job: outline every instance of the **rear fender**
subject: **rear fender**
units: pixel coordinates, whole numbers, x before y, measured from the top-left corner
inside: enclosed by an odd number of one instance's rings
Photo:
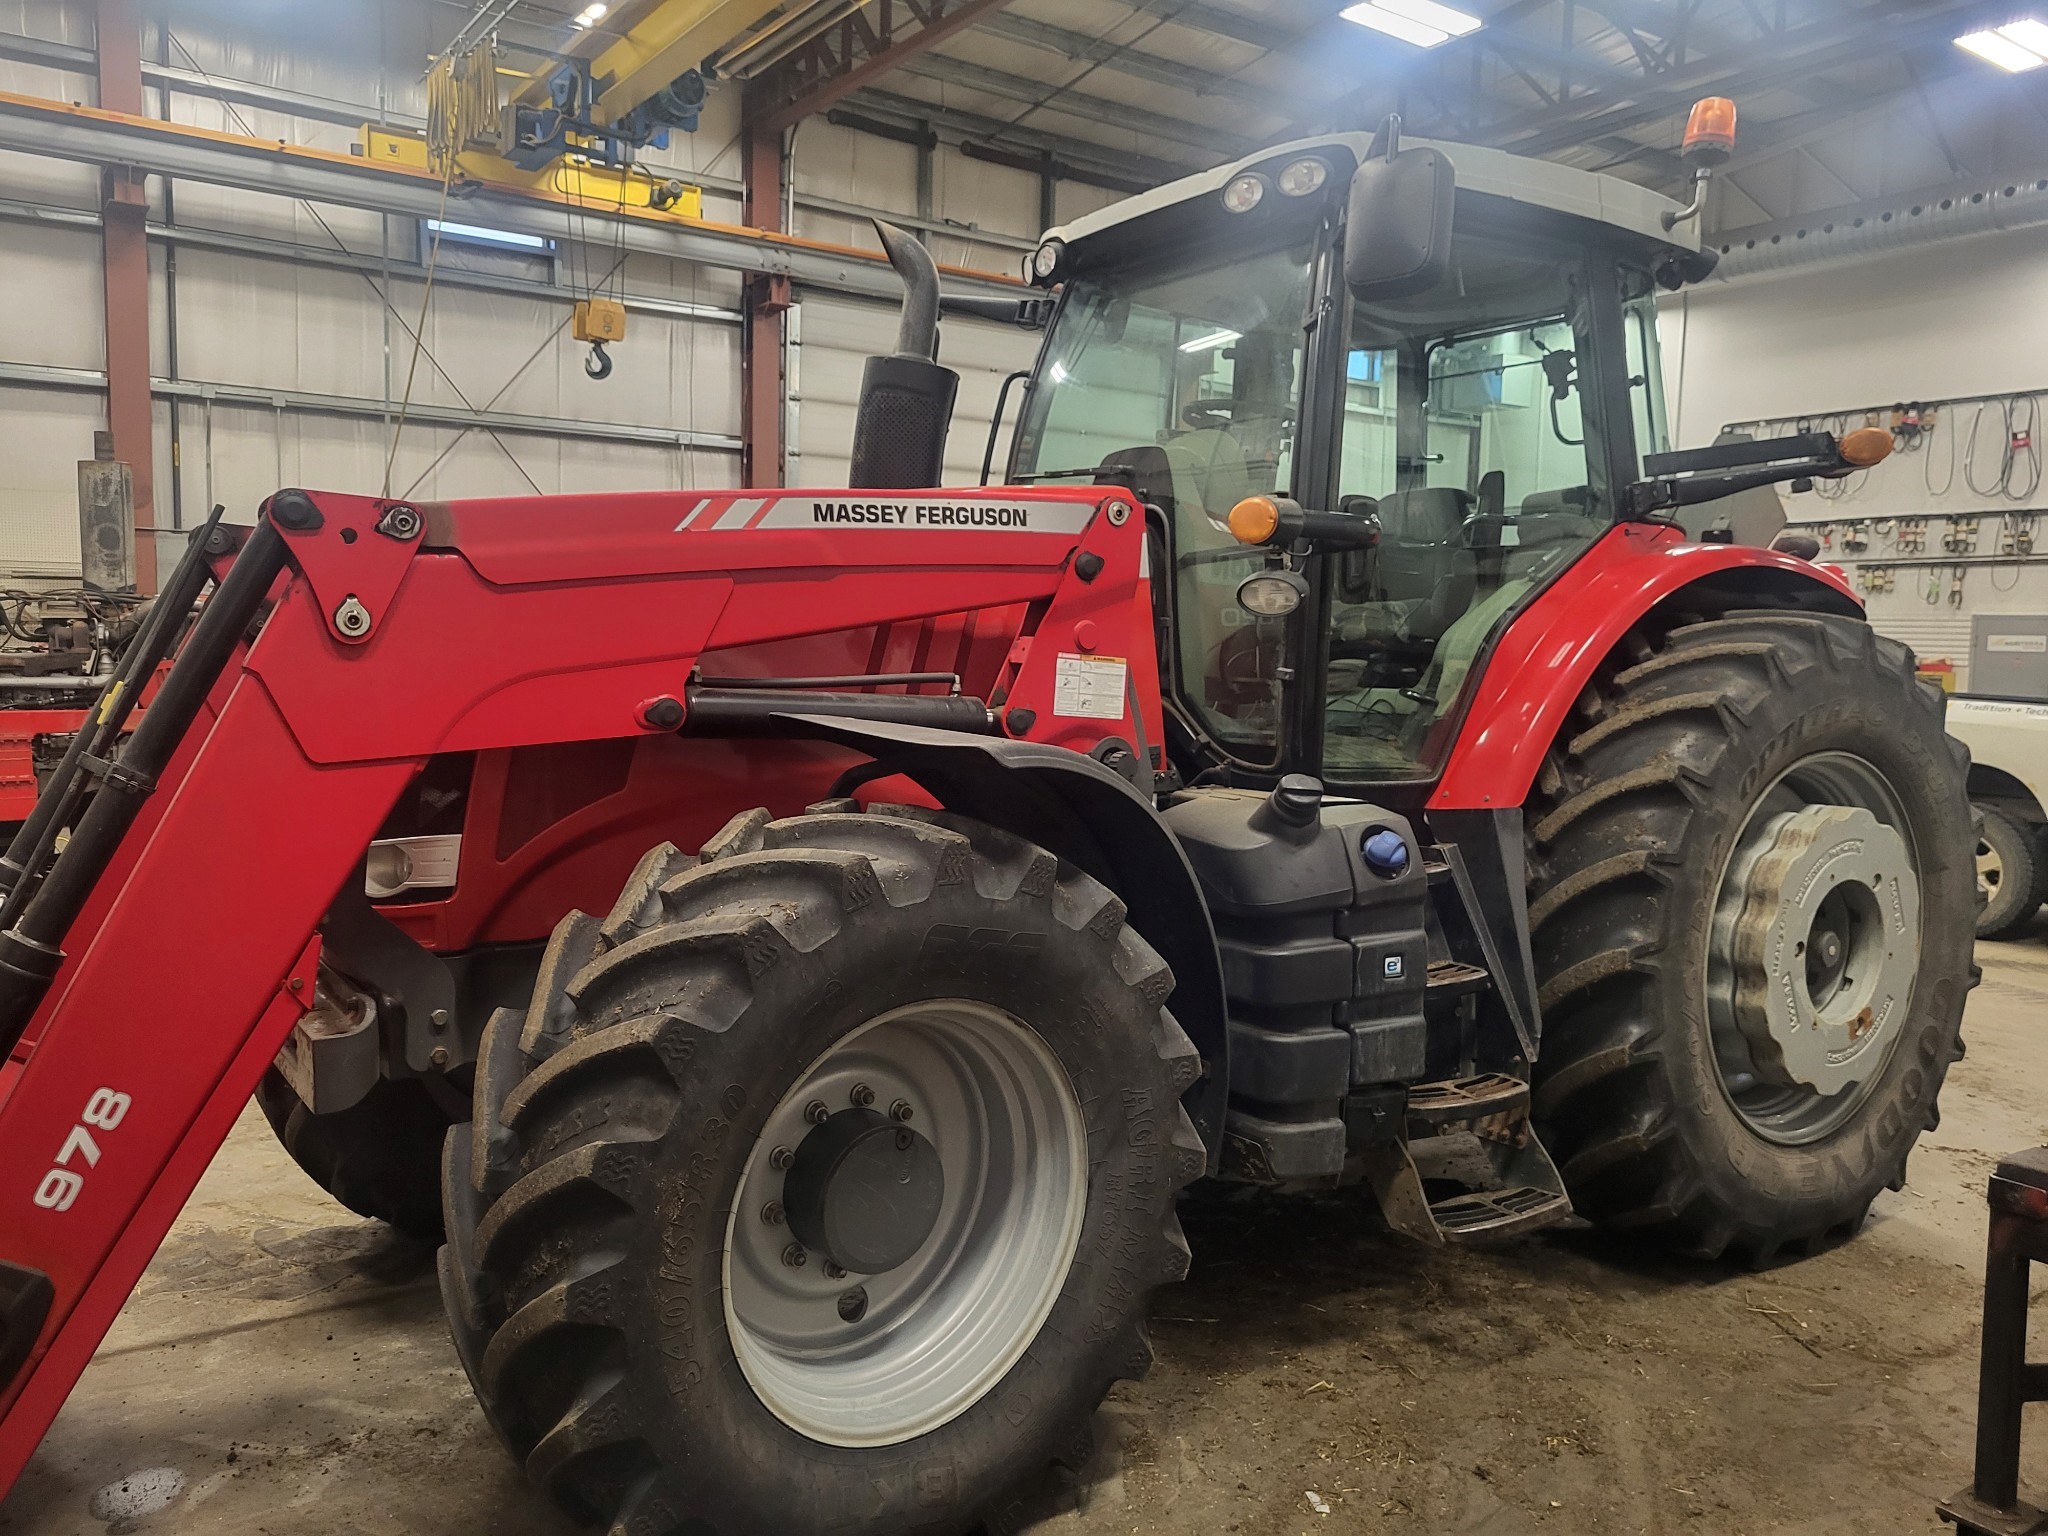
[[[1746,608],[1792,609],[1863,617],[1863,607],[1848,584],[1827,568],[1753,546],[1692,544],[1675,526],[1629,522],[1613,528],[1515,618],[1492,650],[1445,770],[1429,801],[1429,810],[1488,810],[1525,804],[1543,759],[1595,671],[1631,628],[1655,611],[1696,612],[1709,617]]]
[[[1205,1061],[1204,1075],[1183,1098],[1208,1153],[1212,1173],[1220,1147],[1228,1066],[1228,1038],[1220,958],[1209,914],[1187,856],[1152,806],[1128,779],[1081,753],[1036,743],[879,722],[813,716],[800,718],[803,731],[855,748],[927,790],[940,805],[1037,843],[1107,884],[1125,904],[1131,925],[1171,966],[1176,983],[1169,1005]]]

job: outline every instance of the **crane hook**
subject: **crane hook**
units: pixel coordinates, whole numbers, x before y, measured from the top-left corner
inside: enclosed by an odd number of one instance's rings
[[[606,351],[606,346],[603,340],[591,343],[590,353],[584,365],[586,374],[594,380],[602,380],[608,377],[613,369],[613,363]]]

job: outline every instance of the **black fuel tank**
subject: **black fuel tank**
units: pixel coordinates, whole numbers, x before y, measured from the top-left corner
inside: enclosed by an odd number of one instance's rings
[[[1420,847],[1406,818],[1366,802],[1324,800],[1315,780],[1290,776],[1274,793],[1204,788],[1183,793],[1162,813],[1188,854],[1210,906],[1222,955],[1231,1029],[1231,1116],[1241,1135],[1261,1142],[1273,1178],[1315,1178],[1340,1169],[1344,1153],[1343,1098],[1354,1086],[1415,1080],[1426,1072],[1426,912],[1428,889]]]

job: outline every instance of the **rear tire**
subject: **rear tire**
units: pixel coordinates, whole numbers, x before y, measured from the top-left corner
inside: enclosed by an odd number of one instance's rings
[[[389,1224],[411,1235],[438,1240],[444,1234],[437,1172],[441,1148],[452,1120],[420,1079],[380,1079],[363,1099],[346,1110],[316,1116],[275,1066],[260,1081],[254,1097],[287,1153],[315,1182],[351,1211]]]
[[[646,856],[605,922],[574,913],[555,931],[527,1015],[501,1009],[485,1031],[472,1121],[448,1137],[442,1284],[459,1353],[491,1421],[533,1478],[571,1515],[639,1536],[963,1531],[979,1518],[1001,1529],[1020,1484],[1089,1455],[1088,1419],[1112,1383],[1147,1369],[1144,1311],[1151,1290],[1187,1270],[1173,1194],[1202,1171],[1203,1148],[1178,1100],[1199,1074],[1197,1053],[1163,1007],[1172,978],[1105,888],[1032,844],[940,812],[739,817],[696,861],[665,845]],[[789,1260],[809,1139],[864,1100],[826,1069],[900,1014],[970,1011],[985,1023],[986,1056],[946,1035],[961,1080],[989,1081],[1023,1108],[971,1163],[998,1168],[1005,1148],[1032,1150],[1028,1060],[1049,1060],[1071,1085],[1071,1160],[999,1185],[952,1160],[935,1232],[970,1232],[935,1271],[928,1237],[916,1256],[863,1282],[881,1298],[902,1273],[1004,1274],[1056,1252],[1036,1309],[993,1303],[934,1333],[919,1291],[871,1337],[829,1291],[806,1303],[810,1277],[833,1278],[819,1257]],[[935,1376],[953,1341],[1016,1319],[1013,1347],[967,1356],[951,1397],[929,1392],[915,1421],[898,1419],[923,1386],[878,1386],[898,1335],[927,1339]],[[1070,1221],[1010,1265],[982,1266],[979,1233],[1065,1178],[1073,1192]],[[941,1159],[956,1158],[940,1108],[921,1102],[890,1136],[931,1129]],[[890,1062],[871,1049],[864,1072],[884,1087],[868,1114],[888,1109]],[[774,1329],[808,1303],[792,1325],[813,1341],[784,1351]],[[946,1209],[996,1212],[996,1222],[951,1226]],[[838,1273],[841,1303],[864,1278]],[[779,1279],[790,1296],[757,1299]]]
[[[1915,1139],[1937,1123],[1936,1101],[1948,1064],[1960,1055],[1959,1020],[1970,985],[1975,902],[1965,752],[1942,733],[1942,696],[1915,681],[1908,649],[1846,619],[1770,613],[1691,624],[1661,636],[1634,635],[1597,678],[1547,760],[1531,811],[1531,920],[1545,1033],[1534,1075],[1534,1115],[1580,1213],[1606,1228],[1635,1230],[1702,1257],[1731,1252],[1757,1262],[1855,1231],[1879,1189],[1901,1186]],[[1726,893],[1757,826],[1783,825],[1768,808],[1799,773],[1870,787],[1918,873],[1917,970],[1880,921],[1876,967],[1905,965],[1903,986],[1847,1026],[1883,1032],[1859,1079],[1832,1095],[1793,1081],[1779,1088],[1766,1057],[1746,1077],[1730,1066],[1725,983],[1710,983],[1709,959]],[[1854,803],[1854,795],[1821,793],[1809,805]]]
[[[2026,927],[2041,904],[2042,883],[2048,872],[2041,868],[2033,835],[1998,809],[1981,803],[1976,809],[1983,820],[1977,846],[1977,882],[1985,902],[1977,917],[1977,937],[1996,940],[2011,936]]]

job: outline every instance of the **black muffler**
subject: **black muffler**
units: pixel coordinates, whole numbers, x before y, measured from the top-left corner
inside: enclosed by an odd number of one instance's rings
[[[958,374],[936,363],[940,301],[937,267],[925,247],[906,231],[878,219],[874,223],[884,249],[906,286],[896,353],[866,359],[857,413],[849,481],[854,488],[889,489],[930,488],[942,483],[944,450],[958,387]]]

